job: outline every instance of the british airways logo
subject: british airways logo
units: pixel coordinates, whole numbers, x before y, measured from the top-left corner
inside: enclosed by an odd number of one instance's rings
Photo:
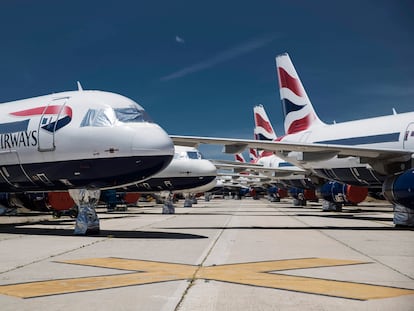
[[[308,103],[303,105],[294,103],[284,96],[282,99],[283,108],[285,117],[285,129],[287,134],[292,134],[308,129],[310,125],[316,118],[313,112],[309,111],[309,107]],[[297,78],[292,76],[282,67],[278,67],[278,72],[280,88],[285,88],[291,91],[295,95],[299,98],[304,99],[308,101],[305,97],[305,93],[301,84]],[[291,119],[288,115],[292,115]]]
[[[40,127],[45,130],[50,132],[54,132],[60,129],[70,123],[72,119],[72,109],[68,106],[50,105],[52,106],[47,106],[34,108],[10,113],[10,115],[17,116],[25,116],[25,117],[38,115],[42,115],[42,118],[40,122]]]
[[[26,119],[24,120],[0,124],[0,149],[6,149],[36,146],[38,143],[38,133],[37,129],[33,130],[29,130],[30,117],[39,115],[42,116],[40,123],[40,128],[48,132],[52,133],[57,131],[70,123],[72,119],[72,109],[68,106],[51,105],[53,106],[45,106],[23,110],[10,113],[8,114],[17,117],[26,117]]]

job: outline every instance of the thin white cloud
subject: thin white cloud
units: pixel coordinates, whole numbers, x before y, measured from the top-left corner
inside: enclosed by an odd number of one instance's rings
[[[171,74],[164,76],[159,79],[162,81],[166,81],[175,79],[183,77],[193,73],[201,71],[212,67],[218,64],[235,58],[241,55],[246,54],[264,46],[270,43],[279,36],[274,34],[272,35],[268,35],[248,41],[242,44],[236,46],[232,48],[219,53],[214,56],[213,57],[200,62],[189,66],[175,72]]]
[[[177,35],[176,34],[175,41],[178,43],[185,43],[185,40],[179,36]]]

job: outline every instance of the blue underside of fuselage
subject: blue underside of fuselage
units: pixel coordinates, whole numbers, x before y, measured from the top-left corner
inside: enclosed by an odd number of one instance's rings
[[[160,156],[142,156],[77,160],[54,162],[25,164],[19,165],[8,165],[0,166],[0,192],[46,191],[66,190],[73,188],[105,188],[121,186],[130,183],[140,181],[162,170],[170,163],[172,156],[168,155]]]
[[[354,168],[343,168],[321,169],[315,169],[316,174],[329,180],[334,180],[339,182],[357,186],[374,187],[381,187],[386,177],[387,176],[381,175],[370,169],[362,167],[358,167]]]
[[[315,189],[316,187],[317,186],[310,181],[310,180],[301,178],[303,179],[287,179],[285,180],[281,179],[280,182],[283,185],[288,187],[292,187],[304,189]]]
[[[143,182],[139,183],[126,187],[125,191],[130,192],[147,192],[170,191],[179,191],[199,187],[206,185],[214,180],[217,177],[214,175],[212,176],[196,176],[192,177],[188,176],[182,177],[177,177],[151,178]]]

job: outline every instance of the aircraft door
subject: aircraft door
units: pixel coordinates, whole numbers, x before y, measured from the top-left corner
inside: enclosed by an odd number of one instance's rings
[[[414,150],[414,123],[410,123],[407,128],[405,132],[403,144],[403,148],[406,149],[410,150]]]
[[[40,118],[38,129],[38,149],[40,152],[51,151],[55,150],[55,133],[58,128],[58,125],[60,121],[60,117],[65,106],[66,102],[68,98],[64,97],[66,98],[61,98],[52,100],[49,105],[45,107],[42,114]]]

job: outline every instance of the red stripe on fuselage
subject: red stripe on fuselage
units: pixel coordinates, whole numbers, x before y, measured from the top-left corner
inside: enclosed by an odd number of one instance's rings
[[[297,96],[302,97],[303,94],[302,91],[299,81],[295,78],[289,75],[282,67],[278,67],[279,79],[280,84],[280,88],[287,88],[297,95]]]
[[[9,114],[16,116],[26,116],[41,115],[46,114],[44,115],[58,114],[62,108],[62,106],[53,105],[51,106],[46,106],[29,109],[11,113]],[[67,116],[72,117],[72,109],[68,106],[64,106],[62,111],[61,114]]]

